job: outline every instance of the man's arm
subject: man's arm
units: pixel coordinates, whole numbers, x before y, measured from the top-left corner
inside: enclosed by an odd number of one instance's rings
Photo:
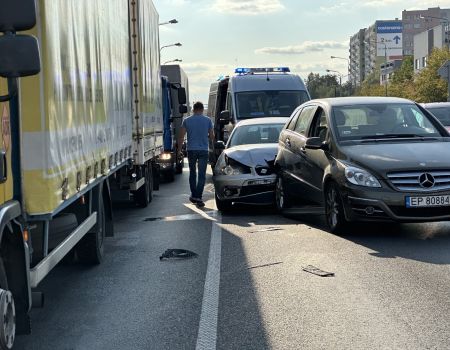
[[[208,133],[209,135],[209,139],[212,141],[210,142],[214,142],[215,134],[214,135],[214,130],[211,128]]]
[[[186,132],[186,130],[183,126],[182,128],[181,126],[178,140],[178,151],[181,152],[182,148],[182,146]]]

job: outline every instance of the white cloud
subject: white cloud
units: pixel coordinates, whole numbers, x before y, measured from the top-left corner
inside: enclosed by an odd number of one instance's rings
[[[363,8],[371,8],[392,7],[390,8],[398,7],[409,10],[422,9],[426,9],[429,7],[434,7],[438,6],[444,8],[450,6],[450,0],[442,0],[438,3],[434,0],[412,0],[408,1],[408,5],[405,7],[405,0],[360,0],[356,2],[347,1],[343,1],[339,3],[328,6],[321,6],[320,11],[327,14],[334,13],[344,13],[353,11],[356,8],[360,9]]]
[[[348,47],[348,42],[326,41],[307,41],[299,45],[291,45],[283,47],[265,47],[255,50],[255,54],[270,54],[287,55],[304,54],[312,52],[318,52],[323,51],[326,49],[343,49]]]
[[[285,8],[280,0],[216,0],[211,8],[216,11],[223,13],[227,13],[235,15],[255,15],[266,14],[280,11]]]

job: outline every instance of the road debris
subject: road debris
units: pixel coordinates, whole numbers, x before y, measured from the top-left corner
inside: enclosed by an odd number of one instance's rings
[[[262,264],[264,265],[259,265],[248,267],[247,268],[248,270],[253,269],[264,267],[267,267],[280,264],[283,264],[283,262],[272,262],[274,263]]]
[[[328,272],[320,269],[312,265],[309,265],[302,267],[302,270],[306,272],[314,274],[321,277],[333,277],[336,275],[332,272]]]
[[[284,230],[280,227],[267,227],[269,228],[265,228],[257,230],[250,231],[250,233],[264,232],[275,231]]]
[[[198,256],[196,253],[188,250],[182,249],[167,249],[159,258],[160,260],[167,259],[185,259],[194,258]]]

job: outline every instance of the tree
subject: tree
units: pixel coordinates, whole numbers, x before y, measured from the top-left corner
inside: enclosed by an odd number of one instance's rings
[[[389,96],[400,97],[415,100],[416,96],[415,88],[414,75],[414,64],[412,56],[405,56],[402,63],[401,67],[395,72],[391,81],[388,88],[388,92]]]
[[[328,74],[326,75],[322,75],[318,74],[310,73],[307,78],[306,83],[307,88],[310,94],[313,99],[322,98],[333,97],[339,93],[339,83],[336,76]]]
[[[427,61],[427,67],[422,70],[417,76],[415,83],[416,96],[415,100],[422,103],[433,102],[439,102],[446,101],[448,96],[447,87],[447,83],[445,80],[441,79],[437,72],[439,68],[443,65],[445,61],[450,59],[450,53],[448,48],[437,49],[436,47],[432,52]]]
[[[369,74],[363,82],[361,86],[356,93],[357,95],[364,96],[385,96],[385,87],[384,85],[380,85],[380,69],[376,69],[371,73]]]

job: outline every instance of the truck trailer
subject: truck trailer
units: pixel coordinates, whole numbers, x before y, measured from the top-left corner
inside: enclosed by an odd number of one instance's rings
[[[184,115],[190,112],[189,103],[189,84],[187,75],[179,65],[161,65],[163,100],[164,122],[164,152],[160,157],[159,162],[162,178],[173,182],[175,174],[181,174],[184,164],[184,156],[182,155],[181,148],[177,143]]]
[[[163,149],[163,129],[161,83],[159,55],[158,14],[151,0],[0,0],[0,111],[2,117],[0,155],[0,311],[5,316],[0,318],[0,350],[12,348],[16,334],[29,334],[31,330],[29,312],[32,306],[39,307],[44,303],[42,294],[33,290],[61,260],[97,265],[102,262],[105,237],[113,235],[112,196],[134,199],[139,206],[148,206],[159,177],[157,160]]]

